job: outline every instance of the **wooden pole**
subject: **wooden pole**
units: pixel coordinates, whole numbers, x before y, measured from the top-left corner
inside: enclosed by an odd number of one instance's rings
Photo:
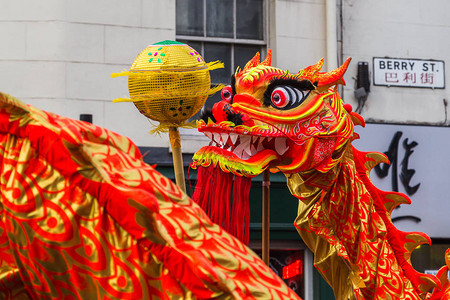
[[[174,166],[174,170],[176,183],[181,190],[186,193],[186,189],[184,171],[183,161],[181,149],[181,140],[179,132],[177,127],[171,127],[169,130],[169,137],[172,149],[172,154]]]
[[[269,267],[269,260],[270,238],[270,172],[267,168],[263,173],[262,190],[263,195],[262,212],[262,258],[264,263]]]

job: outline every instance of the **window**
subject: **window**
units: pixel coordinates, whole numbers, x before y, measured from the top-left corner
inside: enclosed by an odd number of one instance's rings
[[[176,0],[176,37],[178,41],[186,43],[201,53],[206,62],[220,60],[225,64],[225,68],[211,71],[211,84],[229,84],[231,76],[239,65],[242,69],[246,62],[254,56],[256,52],[265,53],[266,43],[265,22],[266,8],[265,0]],[[220,100],[220,95],[218,93],[208,99],[206,106],[211,107],[216,101]]]

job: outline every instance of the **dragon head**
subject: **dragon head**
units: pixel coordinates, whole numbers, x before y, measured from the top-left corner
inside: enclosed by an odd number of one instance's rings
[[[344,84],[343,76],[350,62],[350,58],[338,69],[325,73],[320,72],[324,59],[294,74],[271,66],[271,51],[269,50],[266,59],[261,62],[259,52],[248,62],[242,70],[238,69],[232,77],[231,85],[222,89],[222,101],[215,104],[212,110],[205,114],[198,123],[198,130],[211,139],[210,145],[202,148],[194,155],[192,167],[218,166],[224,171],[240,176],[253,177],[270,167],[271,171],[279,170],[285,173],[301,172],[314,169],[323,172],[330,170],[339,161],[352,138],[355,121],[360,124],[364,122],[358,114],[351,112],[350,105],[344,105],[337,92],[336,84]]]

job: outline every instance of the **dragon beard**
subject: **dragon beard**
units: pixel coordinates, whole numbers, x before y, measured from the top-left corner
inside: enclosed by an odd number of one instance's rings
[[[192,198],[207,214],[213,222],[219,225],[246,245],[249,243],[249,224],[250,218],[249,195],[251,184],[251,178],[243,176],[235,175],[232,173],[222,171],[220,167],[210,165],[207,167],[198,166],[198,181]]]

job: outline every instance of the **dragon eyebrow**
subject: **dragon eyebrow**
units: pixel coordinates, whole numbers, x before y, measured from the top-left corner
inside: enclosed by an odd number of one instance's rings
[[[231,75],[231,91],[233,94],[234,96],[236,93],[236,77],[233,75],[235,74]]]
[[[271,102],[271,94],[274,89],[278,86],[290,86],[296,88],[296,89],[305,91],[306,90],[310,91],[316,89],[316,85],[314,84],[310,81],[305,79],[301,80],[289,79],[284,79],[276,78],[278,79],[273,79],[269,85],[264,93],[264,97],[263,101],[265,106],[269,106]]]
[[[270,83],[267,89],[267,90],[271,89],[275,86],[284,85],[288,85],[292,87],[296,88],[300,90],[312,90],[316,89],[316,86],[310,81],[306,79],[301,80],[277,78],[278,79],[273,79]]]
[[[234,97],[235,93],[236,95],[236,89],[235,87],[236,81],[234,73],[231,77],[231,82],[230,86],[231,84],[232,93],[232,97]],[[233,102],[233,98],[231,99],[231,103]]]

